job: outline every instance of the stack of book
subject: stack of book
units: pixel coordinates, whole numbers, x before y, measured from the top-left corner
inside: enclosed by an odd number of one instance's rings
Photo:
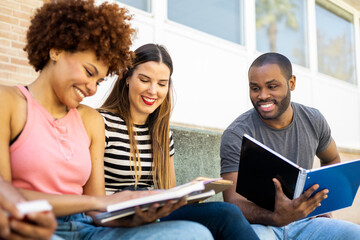
[[[155,203],[162,205],[171,200],[177,201],[181,199],[186,198],[189,205],[190,204],[202,201],[218,193],[223,191],[229,187],[233,185],[232,181],[224,180],[220,178],[211,178],[199,177],[189,182],[167,190],[163,190],[158,193],[144,197],[134,199],[113,204],[108,206],[106,212],[100,213],[96,215],[96,219],[103,223],[135,214],[135,207],[139,206],[142,211],[146,211],[149,207]]]

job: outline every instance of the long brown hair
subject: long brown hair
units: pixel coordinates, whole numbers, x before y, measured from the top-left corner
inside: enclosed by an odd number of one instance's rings
[[[173,99],[171,74],[172,76],[173,66],[171,58],[168,52],[163,46],[155,44],[146,44],[135,50],[135,55],[132,63],[132,67],[123,73],[123,77],[118,79],[117,80],[110,94],[105,101],[101,108],[101,109],[119,114],[119,115],[126,123],[128,130],[130,142],[130,167],[133,163],[133,168],[136,186],[141,176],[141,164],[137,145],[134,134],[135,134],[132,120],[130,110],[129,93],[129,89],[126,85],[126,79],[132,76],[135,69],[141,64],[151,61],[165,64],[170,69],[169,84],[169,90],[164,100],[158,108],[154,112],[150,114],[146,122],[148,126],[151,140],[153,163],[153,168],[152,172],[155,188],[170,188],[171,184],[170,167],[170,150],[169,125]]]

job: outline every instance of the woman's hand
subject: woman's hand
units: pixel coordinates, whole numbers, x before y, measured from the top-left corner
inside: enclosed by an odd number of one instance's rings
[[[10,226],[10,216],[15,219],[22,219],[24,216],[17,210],[16,206],[1,194],[0,195],[0,240],[9,236],[11,231]]]
[[[178,201],[172,200],[167,202],[162,206],[158,203],[152,204],[150,208],[145,211],[141,211],[140,207],[135,207],[135,214],[130,216],[112,221],[105,224],[105,226],[114,227],[118,226],[127,227],[131,227],[138,226],[154,222],[158,219],[164,217],[168,215],[173,211],[179,208],[187,203],[186,199],[184,198]],[[102,198],[106,199],[102,202],[106,205],[102,211],[105,211],[107,205],[129,200],[137,198],[144,197],[156,194],[163,192],[160,190],[155,190],[151,191],[124,191],[107,196]]]
[[[164,206],[160,206],[159,202],[154,204],[146,211],[141,211],[140,207],[139,206],[135,208],[135,213],[134,215],[109,222],[111,226],[134,227],[155,222],[158,219],[164,217],[168,215],[175,210],[186,204],[187,202],[185,198],[182,199],[178,201],[172,200],[171,200],[167,202]]]
[[[0,194],[0,239],[15,239],[13,240],[22,239],[34,239],[43,240],[50,239],[53,234],[55,230],[57,225],[56,220],[52,212],[39,213],[30,213],[25,216],[19,212],[14,204]]]
[[[39,212],[37,213],[31,213],[27,214],[25,220],[18,220],[14,219],[10,220],[11,233],[8,237],[3,239],[15,239],[13,240],[22,239],[47,240],[51,238],[57,226],[57,225],[53,212]]]
[[[171,200],[167,202],[164,206],[160,207],[158,203],[154,204],[150,207],[148,211],[141,211],[140,207],[137,207],[135,212],[135,216],[133,217],[132,222],[131,221],[132,226],[137,226],[153,222],[160,218],[167,216],[172,212],[177,209],[186,204],[187,202],[185,198],[182,199],[178,201]]]

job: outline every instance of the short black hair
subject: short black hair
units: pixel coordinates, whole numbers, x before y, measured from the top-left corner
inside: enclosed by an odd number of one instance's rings
[[[278,53],[273,52],[269,52],[261,55],[257,58],[254,61],[251,65],[249,69],[249,72],[252,67],[260,67],[269,64],[274,64],[278,65],[284,77],[288,80],[292,77],[292,65],[289,59],[283,55]]]

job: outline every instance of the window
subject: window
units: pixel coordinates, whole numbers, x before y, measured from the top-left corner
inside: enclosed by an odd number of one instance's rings
[[[323,1],[316,1],[316,14],[317,36],[318,62],[318,71],[323,73],[348,82],[351,83],[356,84],[355,46],[353,20],[353,15],[330,2],[322,0]]]
[[[118,0],[118,2],[120,2],[136,8],[140,9],[144,11],[151,12],[151,0]]]
[[[307,67],[308,65],[308,52],[306,20],[307,20],[306,9],[306,0],[290,0],[286,1],[282,0],[256,0],[256,42],[257,50],[264,52],[277,52],[286,56],[294,63]]]
[[[168,19],[216,36],[239,44],[243,44],[242,17],[242,0],[195,0],[168,0]]]

